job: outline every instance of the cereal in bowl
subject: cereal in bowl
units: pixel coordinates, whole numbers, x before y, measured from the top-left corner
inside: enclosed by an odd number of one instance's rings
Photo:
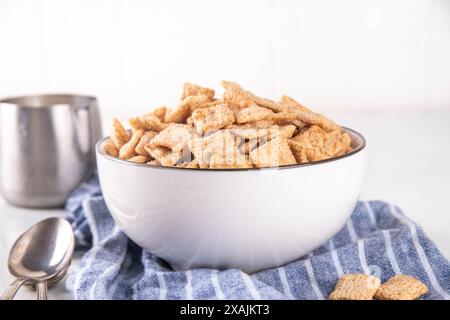
[[[113,130],[110,138],[104,142],[103,147],[106,153],[113,157],[141,164],[187,168],[218,169],[274,167],[307,163],[328,159],[342,155],[351,151],[351,139],[348,133],[331,120],[319,114],[315,113],[292,98],[283,95],[279,102],[257,96],[242,88],[239,84],[229,81],[222,81],[223,97],[215,98],[215,90],[190,83],[184,84],[180,102],[176,108],[159,107],[148,113],[128,119],[132,131],[127,131],[119,120],[113,119]]]

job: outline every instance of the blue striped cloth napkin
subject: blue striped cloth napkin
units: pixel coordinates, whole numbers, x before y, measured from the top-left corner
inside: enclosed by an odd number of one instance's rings
[[[416,224],[411,221],[396,207],[382,201],[359,202],[346,226],[331,239],[309,254],[281,267],[250,274],[234,269],[225,270],[197,269],[181,272],[174,271],[163,261],[150,252],[143,250],[131,241],[115,224],[102,198],[97,176],[93,176],[90,180],[82,184],[67,201],[66,208],[69,213],[68,219],[72,224],[75,231],[78,250],[86,250],[78,267],[70,271],[66,285],[75,299],[327,299],[339,276],[349,273],[364,273],[379,276],[383,282],[397,274],[409,274],[423,281],[431,289],[422,299],[450,299],[450,264],[433,243]]]

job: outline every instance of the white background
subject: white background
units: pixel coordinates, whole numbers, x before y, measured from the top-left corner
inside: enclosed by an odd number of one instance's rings
[[[50,0],[0,0],[0,96],[37,92],[79,92],[98,96],[106,118],[115,115],[124,118],[160,105],[174,106],[178,101],[183,81],[190,81],[218,88],[220,79],[234,80],[257,93],[275,99],[282,94],[288,94],[319,111],[336,110],[375,110],[448,108],[450,104],[450,1],[444,0],[282,0],[218,0],[116,1],[82,0],[72,1]]]
[[[271,0],[214,0],[116,1],[110,0],[48,1],[0,0],[0,96],[48,92],[69,92],[96,95],[99,99],[105,126],[114,115],[124,119],[161,105],[173,106],[177,104],[184,80],[218,88],[221,79],[234,80],[258,94],[275,99],[282,94],[291,95],[318,112],[325,113],[340,123],[361,131],[368,140],[368,158],[367,177],[362,194],[363,199],[381,199],[399,205],[408,216],[421,225],[446,256],[450,259],[450,141],[450,1],[444,0]],[[12,207],[0,199],[0,291],[10,282],[5,263],[10,247],[19,234],[33,223],[48,216],[65,214],[61,211],[24,210]],[[62,288],[50,292],[63,299]]]

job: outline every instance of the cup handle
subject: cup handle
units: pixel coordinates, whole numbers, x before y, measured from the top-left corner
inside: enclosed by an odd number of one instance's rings
[[[4,292],[0,298],[0,300],[12,300],[21,286],[29,279],[21,278],[17,278],[12,282]]]

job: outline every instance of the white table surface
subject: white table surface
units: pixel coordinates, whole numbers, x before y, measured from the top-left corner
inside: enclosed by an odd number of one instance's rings
[[[446,257],[450,259],[450,208],[448,204],[450,196],[450,110],[429,112],[377,113],[337,112],[328,115],[338,122],[355,129],[364,134],[368,142],[368,164],[366,180],[362,195],[362,199],[382,199],[400,206],[408,216],[423,226],[428,235],[433,239]],[[0,198],[0,291],[3,291],[12,279],[7,270],[7,260],[9,249],[17,237],[32,224],[46,217],[64,215],[63,210],[34,210],[12,207]],[[70,299],[70,295],[64,290],[64,281],[49,290],[49,299]],[[23,299],[35,299],[35,293],[28,289],[22,289],[17,297]],[[78,259],[76,258],[71,267],[76,267]]]

